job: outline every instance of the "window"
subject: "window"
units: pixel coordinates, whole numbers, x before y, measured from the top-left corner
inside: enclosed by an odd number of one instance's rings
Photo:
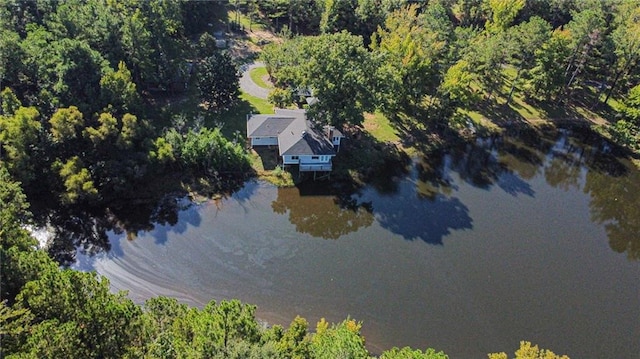
[[[294,160],[298,160],[299,158],[299,156],[291,156],[291,159]]]
[[[318,160],[319,158],[319,156],[312,156],[311,159],[314,160]]]

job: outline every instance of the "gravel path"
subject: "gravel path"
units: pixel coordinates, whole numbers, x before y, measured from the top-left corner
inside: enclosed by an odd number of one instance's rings
[[[242,90],[250,95],[263,99],[267,99],[270,91],[269,89],[266,89],[259,86],[252,80],[249,74],[250,70],[256,67],[261,67],[266,66],[261,62],[254,62],[254,63],[243,65],[240,68],[242,75],[240,79],[240,87]]]

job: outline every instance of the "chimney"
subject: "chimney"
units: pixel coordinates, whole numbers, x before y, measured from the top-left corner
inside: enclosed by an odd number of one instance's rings
[[[334,129],[334,127],[329,125],[327,125],[326,127],[325,125],[326,131],[326,137],[330,140],[332,140]]]

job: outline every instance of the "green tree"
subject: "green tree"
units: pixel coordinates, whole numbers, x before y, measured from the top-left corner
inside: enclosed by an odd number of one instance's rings
[[[636,151],[640,150],[640,85],[637,85],[630,90],[620,108],[620,113],[622,118],[618,119],[609,129],[609,131],[616,142],[629,148]]]
[[[50,58],[45,59],[46,63],[41,66],[49,82],[44,89],[51,92],[60,102],[64,106],[76,105],[82,112],[89,113],[99,110],[99,105],[96,100],[100,95],[100,80],[104,71],[108,68],[108,64],[100,54],[94,50],[84,41],[68,39],[65,38],[52,43]]]
[[[512,96],[522,72],[530,70],[535,64],[536,56],[536,51],[542,47],[551,37],[551,28],[547,22],[541,18],[537,17],[532,17],[530,20],[509,28],[507,36],[511,38],[510,42],[513,46],[510,56],[510,61],[517,69],[516,77],[512,80],[512,84],[506,104],[510,103]]]
[[[194,171],[194,173],[208,175],[215,175],[224,172],[242,172],[249,168],[248,160],[244,151],[241,145],[229,141],[223,136],[218,128],[213,129],[201,128],[198,130],[189,129],[187,133],[183,135],[179,133],[174,129],[169,130],[164,137],[168,146],[162,144],[167,149],[170,147],[173,151],[173,156],[182,167]]]
[[[289,0],[288,17],[289,15],[289,29],[297,34],[315,35],[320,32],[320,24],[323,11],[323,0]]]
[[[26,27],[30,24],[42,24],[47,14],[54,12],[58,2],[37,1],[21,3],[17,3],[13,1],[0,1],[0,28],[7,28],[15,30],[20,36],[24,37],[26,33]]]
[[[341,126],[345,124],[360,124],[363,120],[363,112],[372,110],[374,106],[373,92],[375,65],[371,54],[367,52],[362,43],[362,38],[345,32],[292,39],[279,46],[270,46],[266,49],[264,58],[271,76],[279,88],[310,89],[319,102],[309,107],[309,115],[317,121]]]
[[[124,150],[131,150],[136,143],[141,130],[140,129],[140,124],[136,116],[125,112],[121,119],[121,127],[116,142],[116,146],[117,146]]]
[[[450,100],[462,106],[469,105],[477,97],[471,86],[474,81],[476,81],[475,75],[471,68],[469,63],[465,60],[460,60],[447,70],[439,90]]]
[[[8,29],[4,29],[0,28],[0,89],[6,86],[10,86],[14,88],[20,88],[24,86],[20,78],[24,76],[23,65],[25,55],[20,45],[21,41],[19,34]]]
[[[596,49],[602,42],[604,35],[603,29],[605,22],[605,17],[602,11],[599,7],[591,7],[573,14],[573,18],[566,27],[569,33],[571,42],[570,46],[572,53],[565,71],[564,76],[565,83],[564,90],[567,97],[569,96],[574,82],[580,78],[588,64],[597,53]]]
[[[310,357],[310,337],[308,331],[308,323],[303,317],[296,316],[288,328],[279,340],[277,344],[278,352],[282,354],[284,357],[294,359],[302,359]]]
[[[550,100],[555,99],[561,92],[565,84],[565,65],[571,53],[569,46],[570,40],[567,31],[555,30],[552,34],[549,40],[543,43],[541,47],[535,50],[535,58],[533,67],[527,72],[523,74],[524,82],[523,86],[528,97]]]
[[[265,0],[256,2],[260,13],[273,25],[275,29],[280,30],[287,22],[290,26],[293,20],[292,16],[294,15],[291,10],[294,5],[294,0]],[[320,14],[321,10],[317,13]]]
[[[147,26],[145,17],[140,8],[131,9],[131,13],[125,15],[123,21],[121,43],[128,63],[132,70],[132,75],[136,83],[145,83],[153,81],[155,77],[153,66],[151,61],[154,51],[152,47],[152,34]]]
[[[25,309],[16,310],[7,305],[7,301],[0,301],[0,342],[3,344],[0,347],[0,356],[4,357],[9,353],[17,351],[19,345],[18,338],[23,337],[29,334],[30,325],[29,325],[33,318],[30,312]]]
[[[626,119],[640,126],[640,84],[629,90],[629,91],[621,109],[622,113]]]
[[[29,334],[26,338],[26,341],[16,350],[15,357],[42,358],[58,358],[62,357],[71,358],[90,358],[91,354],[88,351],[82,344],[82,332],[76,323],[72,322],[60,322],[55,319],[43,321],[35,325],[29,326]]]
[[[371,82],[374,72],[374,65],[370,55],[363,46],[362,38],[343,32],[305,39],[302,52],[308,54],[310,60],[303,65],[304,80],[301,85],[313,89],[313,93],[320,101],[310,108],[310,115],[317,120],[339,127],[345,124],[360,124],[363,120],[362,112],[373,110],[373,98],[371,88]]]
[[[127,68],[125,63],[120,60],[117,71],[109,71],[101,78],[100,83],[101,88],[100,93],[103,105],[106,107],[110,106],[116,115],[121,115],[128,112],[136,112],[140,99],[136,89],[136,85],[132,80],[131,72]]]
[[[630,2],[621,4],[616,14],[616,21],[617,25],[612,34],[612,40],[615,46],[616,61],[615,68],[615,74],[603,103],[606,103],[616,88],[620,79],[626,77],[630,72],[633,67],[637,65],[640,58],[640,7]]]
[[[493,35],[481,34],[472,41],[470,52],[463,58],[468,61],[474,70],[480,85],[487,94],[487,99],[491,99],[492,95],[501,88],[503,81],[502,67],[504,63],[509,49],[504,45],[506,40],[503,34]]]
[[[485,25],[487,17],[487,14],[483,6],[483,0],[456,0],[451,7],[452,12],[459,24],[464,27],[470,27],[474,26],[479,28]]]
[[[61,270],[55,267],[51,270],[45,271],[38,279],[27,283],[16,299],[16,309],[29,309],[36,319],[33,330],[35,334],[28,338],[23,348],[23,353],[38,357],[72,354],[72,357],[97,358],[116,358],[123,357],[140,333],[139,317],[141,312],[139,307],[121,293],[115,295],[110,293],[109,282],[106,278],[99,279],[95,273],[88,273],[70,270]],[[48,340],[42,340],[48,332]]]
[[[90,200],[94,198],[98,195],[98,192],[94,185],[90,172],[84,167],[84,165],[77,155],[63,163],[57,162],[52,165],[59,170],[59,174],[66,190],[62,196],[63,203],[75,203],[82,200]]]
[[[20,81],[23,85],[23,97],[29,98],[33,98],[32,103],[39,106],[40,111],[45,110],[44,114],[53,113],[54,109],[58,107],[60,101],[53,96],[51,88],[55,82],[51,68],[53,68],[58,60],[52,53],[52,43],[54,39],[53,34],[44,27],[33,24],[29,24],[26,35],[20,44],[21,48],[24,53],[24,59],[23,64],[24,78]]]
[[[577,4],[586,2],[584,1],[550,0],[538,0],[534,1],[526,1],[525,7],[521,11],[518,16],[518,19],[529,19],[535,16],[540,17],[550,23],[553,29],[555,29],[567,24],[571,19],[571,13],[576,10]]]
[[[116,4],[104,1],[89,0],[85,1],[70,0],[70,1],[61,2],[55,7],[55,11],[48,12],[45,23],[48,29],[58,38],[80,39],[87,42],[91,48],[99,52],[112,64],[117,64],[117,61],[123,58],[122,45],[120,41],[122,22],[122,17],[118,13]]]
[[[51,126],[50,130],[53,141],[57,143],[64,143],[81,137],[82,131],[85,125],[83,115],[76,106],[69,106],[71,107],[58,109],[52,116],[49,121]]]
[[[491,33],[498,33],[506,30],[513,22],[520,11],[524,8],[526,1],[524,0],[484,0],[484,4],[490,14],[490,18],[485,25],[485,29]]]
[[[221,111],[230,107],[236,102],[239,94],[239,78],[237,73],[237,69],[230,56],[225,52],[215,52],[210,56],[205,58],[199,66],[198,71],[198,87],[200,91],[201,98],[205,101],[209,109],[217,111]]]
[[[15,115],[16,111],[22,106],[22,104],[13,91],[8,87],[0,92],[0,116],[4,115],[7,116],[11,116]]]
[[[341,323],[329,325],[323,318],[317,324],[316,331],[312,339],[311,348],[312,357],[319,359],[346,358],[369,358],[365,345],[364,337],[360,334],[361,324],[351,319],[347,319]]]
[[[99,145],[109,140],[115,140],[118,134],[118,121],[112,114],[108,113],[101,113],[98,119],[99,127],[86,127],[83,133],[94,145]]]
[[[284,89],[280,88],[276,88],[270,92],[268,97],[268,101],[276,107],[280,108],[284,108],[290,105],[294,102],[292,89],[288,88]]]
[[[165,164],[174,162],[175,160],[173,147],[167,141],[164,137],[158,137],[153,143],[152,148],[149,153],[149,158],[153,161],[155,161],[160,164]]]
[[[357,0],[358,4],[355,13],[357,20],[356,25],[351,25],[353,34],[362,36],[366,47],[369,45],[372,36],[380,26],[384,25],[385,19],[390,13],[389,8],[393,7],[389,4],[384,5],[382,0]]]
[[[183,16],[181,2],[156,0],[147,1],[139,0],[132,0],[123,10],[122,45],[126,57],[125,61],[131,68],[133,77],[137,84],[160,90],[169,90],[179,77],[180,71],[184,64],[184,55],[187,50],[187,43],[184,36]]]
[[[32,180],[35,176],[33,158],[36,152],[36,148],[38,144],[41,127],[41,123],[38,121],[39,113],[34,107],[19,107],[13,116],[0,116],[0,148],[2,151],[0,158],[6,159],[9,171],[22,182],[26,183]]]
[[[565,355],[557,355],[550,350],[544,349],[540,349],[537,345],[533,345],[529,342],[525,341],[520,341],[520,347],[515,353],[514,359],[569,359],[569,357]],[[493,353],[488,355],[490,359],[508,359],[508,355],[503,352],[501,353]]]
[[[409,347],[405,347],[401,349],[395,347],[390,350],[383,352],[379,359],[449,359],[448,355],[441,351],[437,353],[434,349],[430,348],[424,351],[424,352],[418,349],[415,350]]]
[[[25,283],[38,277],[43,270],[48,267],[55,267],[44,251],[36,250],[37,242],[23,226],[30,224],[31,217],[28,211],[29,205],[19,183],[12,179],[4,164],[0,161],[0,274],[0,302],[5,301],[12,304],[16,296]]]
[[[215,21],[220,21],[225,18],[227,11],[225,2],[195,1],[180,1],[182,17],[182,24],[184,28],[185,36],[190,37],[206,32],[209,28],[209,25]]]
[[[444,47],[444,42],[439,40],[438,33],[430,31],[423,18],[418,17],[418,7],[414,5],[404,9],[395,11],[386,19],[384,26],[379,28],[372,40],[372,49],[381,56],[378,77],[383,89],[378,93],[382,95],[380,103],[386,112],[394,112],[419,103],[428,92],[434,93],[440,80],[436,65]]]
[[[355,30],[358,23],[358,19],[356,15],[356,10],[358,6],[358,0],[325,0],[325,5],[320,24],[320,29],[322,33],[336,33],[345,30],[355,34],[358,32],[353,30]]]
[[[259,333],[255,317],[255,313],[256,307],[251,305],[241,303],[241,302],[235,299],[228,301],[221,301],[218,305],[213,301],[206,305],[203,311],[208,314],[213,321],[213,329],[218,339],[218,344],[223,348],[227,348],[231,340],[242,338],[251,342],[255,342],[259,340]]]

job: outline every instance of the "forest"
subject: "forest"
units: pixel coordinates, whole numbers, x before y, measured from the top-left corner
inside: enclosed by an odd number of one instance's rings
[[[383,116],[399,135],[401,146],[427,151],[468,133],[482,133],[540,121],[586,125],[636,156],[640,150],[640,6],[636,1],[578,0],[234,0],[223,1],[97,0],[0,0],[0,261],[2,272],[0,315],[0,357],[262,357],[304,358],[369,357],[358,321],[348,318],[339,324],[318,323],[313,334],[304,318],[295,318],[288,328],[261,325],[255,317],[255,307],[234,300],[209,303],[204,309],[191,308],[167,298],[154,298],[139,307],[122,293],[110,294],[108,281],[96,275],[59,268],[73,262],[77,247],[90,254],[109,249],[107,230],[130,234],[149,229],[150,223],[175,223],[181,194],[198,193],[208,197],[232,191],[256,173],[238,127],[248,110],[259,110],[239,97],[239,66],[252,59],[238,58],[217,47],[214,32],[226,32],[244,42],[251,26],[261,26],[277,33],[282,41],[261,45],[261,58],[275,87],[269,98],[272,106],[285,107],[302,103],[297,90],[309,88],[320,101],[308,109],[314,120],[346,128],[361,128],[367,116]],[[47,251],[39,250],[26,227],[47,224],[57,236]],[[395,348],[380,354],[382,358],[442,358],[443,352]],[[527,358],[547,351],[523,342],[516,357]],[[238,16],[250,20],[248,25],[239,22]]]

